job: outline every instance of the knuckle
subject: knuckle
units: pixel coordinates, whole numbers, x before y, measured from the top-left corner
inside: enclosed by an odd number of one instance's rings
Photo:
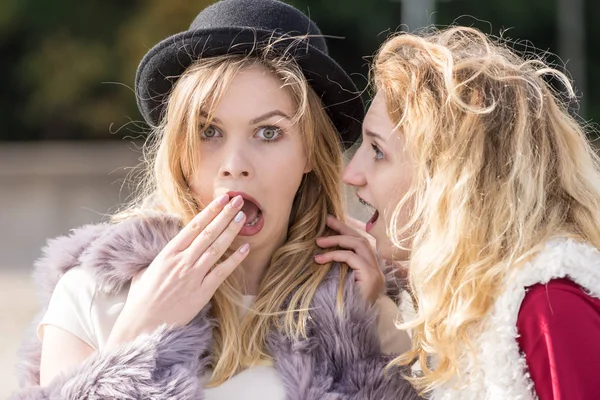
[[[180,270],[184,270],[192,264],[190,258],[186,256],[184,256],[179,259],[175,266],[176,269]]]
[[[207,254],[213,256],[219,256],[220,252],[218,248],[217,247],[213,245],[214,246],[209,246],[205,252]]]
[[[225,270],[222,265],[223,264],[218,264],[213,270],[213,272],[216,278],[220,280],[224,278],[225,276]]]
[[[219,213],[221,206],[217,205],[219,204],[213,203],[208,206],[208,211],[213,214]]]
[[[203,234],[205,238],[212,240],[214,237],[214,232],[210,227],[209,229],[208,227],[204,229]]]

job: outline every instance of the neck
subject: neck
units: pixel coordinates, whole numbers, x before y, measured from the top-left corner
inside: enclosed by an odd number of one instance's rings
[[[267,243],[250,247],[250,252],[240,267],[242,272],[242,289],[244,294],[249,295],[257,295],[263,279],[270,264],[272,257],[276,250],[280,248],[285,243],[287,236],[287,226],[285,231],[278,235],[278,240],[268,240]]]

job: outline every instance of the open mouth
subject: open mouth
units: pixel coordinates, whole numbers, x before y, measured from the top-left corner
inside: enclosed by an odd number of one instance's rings
[[[365,229],[367,233],[368,232],[372,229],[378,219],[379,215],[379,213],[377,209],[375,209],[375,207],[358,196],[359,202],[364,205],[375,210],[371,217],[366,223]]]
[[[379,216],[379,213],[376,209],[374,213],[372,216],[366,224],[365,230],[368,232],[372,229],[377,220]]]
[[[227,192],[231,199],[232,198],[239,195],[244,199],[244,204],[242,210],[246,216],[246,221],[239,233],[240,236],[251,236],[255,235],[261,231],[264,225],[264,217],[262,209],[259,203],[251,196],[243,192]]]

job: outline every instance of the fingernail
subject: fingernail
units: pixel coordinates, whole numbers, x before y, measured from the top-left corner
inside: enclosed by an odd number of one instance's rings
[[[239,251],[241,252],[239,253],[245,253],[249,250],[249,246],[250,247],[248,243],[247,243],[243,245],[242,245]]]
[[[234,219],[234,221],[239,223],[240,222],[242,221],[244,217],[244,213],[241,211],[239,211],[236,215]]]
[[[235,197],[232,203],[233,206],[235,207],[239,207],[243,205],[243,198],[239,195]]]
[[[225,194],[223,195],[221,195],[217,200],[217,204],[222,206],[223,205],[227,204],[227,203],[229,200],[229,195]]]

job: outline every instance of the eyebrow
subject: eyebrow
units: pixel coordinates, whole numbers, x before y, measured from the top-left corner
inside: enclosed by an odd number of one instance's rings
[[[200,115],[206,119],[210,119],[209,118],[208,114],[204,111],[200,111]],[[212,117],[212,121],[213,121],[218,124],[222,125],[222,123],[218,118],[214,117]]]
[[[381,140],[381,141],[385,141],[385,140],[382,136],[377,133],[374,132],[367,129],[364,130],[365,135],[371,137]]]
[[[273,110],[251,120],[249,124],[253,125],[265,120],[274,116],[278,116],[291,120],[291,118],[281,110]]]
[[[265,120],[274,116],[280,116],[289,120],[291,120],[291,118],[286,114],[282,111],[278,110],[273,110],[253,119],[250,121],[250,125],[253,125]],[[204,111],[200,111],[200,115],[206,119],[208,119],[208,114]],[[222,123],[218,118],[214,117],[211,120],[218,124],[222,124]]]

